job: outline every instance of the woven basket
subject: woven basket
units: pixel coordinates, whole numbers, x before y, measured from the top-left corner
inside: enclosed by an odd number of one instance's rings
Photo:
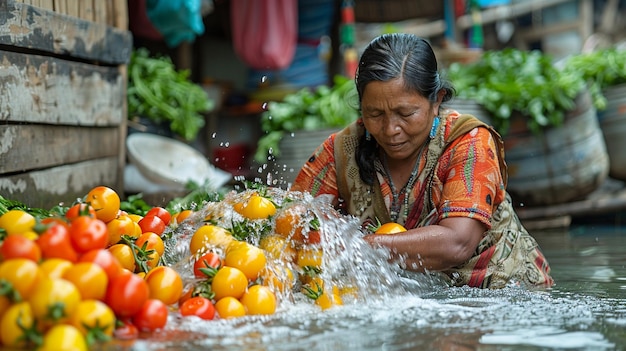
[[[411,19],[432,18],[442,18],[444,13],[444,1],[435,0],[356,0],[354,5],[355,19],[358,22],[393,22]]]

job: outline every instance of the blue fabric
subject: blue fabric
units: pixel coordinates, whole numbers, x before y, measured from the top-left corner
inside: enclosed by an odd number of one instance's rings
[[[175,47],[184,41],[193,42],[197,36],[203,34],[205,30],[201,14],[201,0],[147,0],[146,5],[146,9],[148,17],[154,26],[161,34],[169,47]]]

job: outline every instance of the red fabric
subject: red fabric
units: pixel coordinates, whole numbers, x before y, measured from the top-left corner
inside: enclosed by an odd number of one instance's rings
[[[236,54],[251,68],[263,70],[275,70],[284,68],[290,65],[294,56],[297,42],[298,28],[298,7],[297,0],[231,0],[231,26],[234,49]]]

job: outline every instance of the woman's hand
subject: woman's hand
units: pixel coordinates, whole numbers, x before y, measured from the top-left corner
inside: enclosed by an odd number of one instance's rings
[[[416,271],[443,271],[462,264],[469,260],[475,252],[486,230],[485,225],[477,220],[463,217],[457,217],[443,219],[439,224],[409,230],[405,232],[388,235],[373,234],[362,237],[373,247],[383,246],[389,249],[391,254],[390,260],[401,259],[402,266],[409,270]]]

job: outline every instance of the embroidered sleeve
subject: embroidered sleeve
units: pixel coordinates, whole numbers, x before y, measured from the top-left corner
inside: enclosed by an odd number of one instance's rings
[[[305,163],[296,178],[291,188],[292,191],[308,192],[315,196],[326,194],[333,195],[334,200],[338,197],[338,193],[336,181],[336,174],[334,154],[334,135],[325,140],[313,153],[309,159]]]
[[[490,228],[490,221],[493,211],[499,203],[503,201],[505,193],[496,152],[496,147],[491,133],[484,128],[475,128],[467,134],[456,139],[444,153],[438,171],[439,179],[441,183],[433,193],[434,202],[438,207],[441,219],[449,217],[465,217],[474,218],[484,223]],[[441,198],[436,199],[438,192]]]

